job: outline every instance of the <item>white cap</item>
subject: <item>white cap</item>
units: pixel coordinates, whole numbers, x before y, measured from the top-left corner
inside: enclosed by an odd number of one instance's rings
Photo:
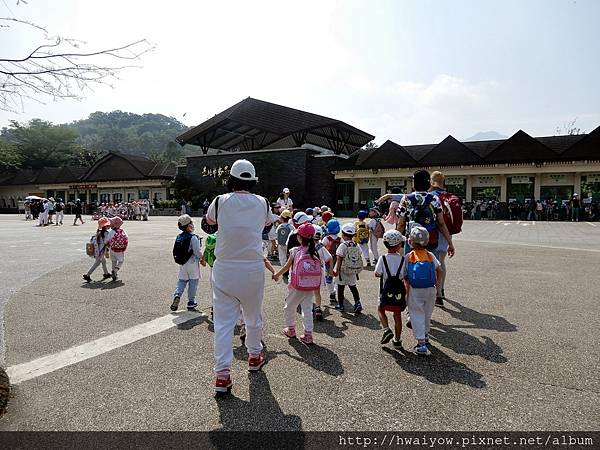
[[[293,220],[297,225],[309,222],[312,220],[312,216],[307,215],[303,212],[298,212],[294,215]]]
[[[313,224],[315,238],[321,238],[323,234],[323,229],[321,226]]]
[[[389,247],[394,247],[400,244],[405,241],[405,239],[403,235],[398,231],[394,229],[390,229],[392,230],[388,230],[384,233],[383,238],[384,243],[388,243]]]
[[[356,229],[355,225],[351,223],[348,223],[342,226],[342,233],[344,233],[350,235],[355,235],[356,233]]]
[[[251,162],[245,159],[241,159],[234,162],[230,170],[230,175],[234,177],[242,180],[253,181],[257,181],[256,173],[255,168]]]
[[[283,193],[289,194],[290,192],[289,187],[288,189],[287,187],[283,189]]]
[[[181,226],[186,226],[192,223],[192,218],[187,214],[183,214],[185,215],[181,215],[178,219],[178,225]]]
[[[422,246],[427,245],[429,238],[429,234],[427,230],[423,227],[415,225],[412,228],[410,232],[410,238],[413,242]]]

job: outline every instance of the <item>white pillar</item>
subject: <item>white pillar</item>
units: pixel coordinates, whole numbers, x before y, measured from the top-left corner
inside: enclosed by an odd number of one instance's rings
[[[583,199],[583,193],[579,192],[581,191],[581,173],[577,173],[577,171],[574,175],[574,193],[578,193],[581,199],[582,197]]]
[[[467,177],[466,175],[466,202],[468,203],[472,202],[472,175],[468,175]]]
[[[507,202],[507,186],[506,175],[502,174],[499,176],[500,188],[500,197],[499,201],[502,202]]]
[[[541,194],[541,188],[542,178],[541,173],[537,173],[535,174],[534,187],[534,199],[536,200],[540,200]]]
[[[354,183],[354,198],[353,203],[351,206],[352,209],[354,209],[354,204],[359,204],[359,180],[357,179],[353,179]]]

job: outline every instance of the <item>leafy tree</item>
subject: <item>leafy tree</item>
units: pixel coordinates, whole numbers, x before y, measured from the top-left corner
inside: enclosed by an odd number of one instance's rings
[[[22,160],[21,156],[13,145],[7,143],[0,140],[0,172],[3,172],[17,169],[20,165]]]
[[[2,130],[2,135],[7,143],[12,145],[21,159],[21,167],[36,169],[46,166],[57,167],[71,163],[76,156],[81,150],[81,146],[76,142],[78,136],[76,131],[66,128],[54,126],[49,122],[38,119],[34,119],[26,124],[22,124],[16,121],[11,121],[10,128]]]

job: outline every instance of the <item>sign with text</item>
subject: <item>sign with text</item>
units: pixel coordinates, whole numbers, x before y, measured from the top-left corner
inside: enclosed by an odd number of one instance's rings
[[[587,174],[586,179],[588,183],[595,183],[600,182],[600,173],[589,173],[591,174]]]
[[[365,187],[378,187],[378,183],[379,184],[377,179],[363,179],[362,181],[362,185]]]
[[[511,177],[511,183],[514,184],[528,184],[533,183],[528,175],[516,175]]]
[[[465,177],[457,176],[448,176],[447,178],[446,176],[444,181],[445,185],[450,185],[454,186],[459,185],[464,185],[465,183]]]
[[[392,178],[387,181],[388,188],[389,187],[405,187],[406,185],[406,181],[408,180],[401,178]]]
[[[79,185],[69,185],[69,189],[77,190],[78,189],[96,189],[98,185],[94,184],[81,184]]]
[[[485,176],[478,176],[474,177],[474,186],[477,187],[498,186],[499,186],[499,183],[498,176],[492,175],[489,175]]]

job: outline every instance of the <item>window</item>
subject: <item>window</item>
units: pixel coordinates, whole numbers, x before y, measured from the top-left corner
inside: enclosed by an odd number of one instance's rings
[[[498,201],[500,196],[500,187],[472,187],[472,201],[481,200],[485,200],[487,201],[494,200]]]
[[[590,196],[596,201],[600,200],[600,182],[596,176],[581,176],[581,187],[580,198],[587,198]]]
[[[354,204],[354,181],[340,181],[336,183],[336,205],[334,205],[334,209],[338,214],[343,215],[342,211],[346,211],[346,214],[349,213],[353,216]]]
[[[109,203],[110,201],[110,194],[106,193],[101,193],[100,196],[100,203]]]
[[[517,176],[508,177],[506,181],[507,183],[507,202],[511,199],[516,199],[517,202],[522,203],[529,199],[534,199],[534,185],[535,177],[518,175],[520,176]]]
[[[127,202],[130,202],[134,201],[135,193],[131,192],[128,192],[127,195]]]
[[[91,193],[90,196],[90,203],[92,204],[96,204],[98,201],[98,194],[96,193]]]
[[[150,192],[148,191],[150,190],[140,190],[139,193],[139,199],[149,199]]]
[[[76,198],[74,193],[69,193],[68,198],[68,202],[74,203]]]
[[[119,203],[123,201],[123,194],[121,193],[114,193],[113,196],[113,202],[115,203]]]

